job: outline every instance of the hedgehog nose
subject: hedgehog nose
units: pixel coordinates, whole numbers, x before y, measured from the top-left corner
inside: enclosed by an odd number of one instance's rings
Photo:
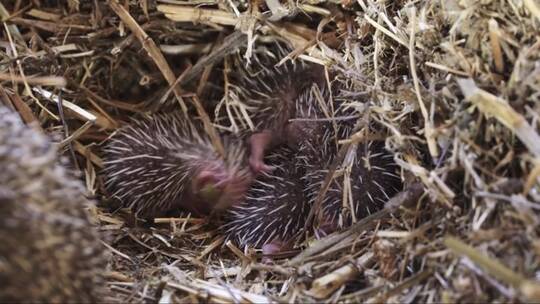
[[[218,189],[222,190],[226,188],[226,187],[229,183],[231,179],[230,177],[224,177],[215,181],[214,186]]]
[[[209,185],[214,187],[217,182],[217,179],[214,173],[209,171],[202,171],[194,178],[193,183],[193,188],[195,192],[199,192],[202,189]]]

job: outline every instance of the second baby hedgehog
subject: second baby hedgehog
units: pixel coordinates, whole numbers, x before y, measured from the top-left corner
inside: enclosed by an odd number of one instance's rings
[[[320,211],[316,224],[320,231],[327,234],[350,225],[360,219],[383,208],[385,203],[401,189],[401,182],[398,172],[398,167],[393,159],[393,155],[385,150],[384,143],[371,141],[350,148],[342,164],[338,168],[341,174],[334,177],[323,199]],[[328,173],[328,169],[337,154],[328,155],[327,152],[333,149],[325,149],[318,145],[311,148],[310,156],[306,157],[306,168],[307,172],[306,179],[309,185],[307,189],[309,201],[313,204]]]
[[[329,233],[341,228],[349,226],[354,222],[384,207],[384,203],[400,190],[401,182],[398,172],[398,166],[393,159],[393,155],[386,150],[382,141],[367,141],[366,143],[354,144],[350,146],[344,159],[335,171],[342,174],[334,177],[323,199],[317,225],[322,232]],[[329,90],[323,88],[319,89],[315,84],[310,90],[306,90],[299,98],[298,105],[305,110],[302,116],[312,119],[299,124],[314,135],[299,141],[299,149],[306,171],[307,197],[313,205],[332,164],[337,157],[339,148],[337,144],[337,140],[346,139],[352,134],[355,127],[356,121],[353,109],[349,108],[336,96],[334,102],[330,104]]]
[[[292,248],[296,237],[304,226],[310,209],[305,194],[305,187],[303,181],[305,174],[302,166],[297,165],[301,163],[296,152],[285,146],[280,146],[270,153],[264,160],[276,168],[271,172],[262,172],[256,179],[252,187],[247,193],[245,201],[229,209],[225,214],[225,223],[222,228],[228,239],[233,241],[242,248],[249,247],[262,249],[264,255],[274,254]]]

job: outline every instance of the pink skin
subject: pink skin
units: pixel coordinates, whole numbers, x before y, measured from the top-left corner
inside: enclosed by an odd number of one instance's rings
[[[203,168],[193,179],[191,187],[194,198],[190,209],[195,209],[201,213],[208,215],[215,211],[220,211],[225,209],[236,203],[242,201],[245,194],[249,188],[252,180],[251,176],[232,176],[220,168],[212,169],[207,169]],[[216,197],[204,197],[201,193],[201,191],[208,186],[216,191]]]
[[[257,174],[263,172],[270,172],[275,168],[266,164],[265,164],[263,160],[265,155],[265,151],[269,149],[272,145],[273,140],[273,136],[269,130],[263,132],[252,134],[249,140],[249,144],[251,149],[251,154],[249,159],[249,163],[252,170]]]
[[[332,221],[328,216],[323,214],[319,214],[319,216],[317,220],[318,225],[317,223],[315,230],[315,235],[317,238],[321,238],[333,233],[339,230],[339,225],[337,221]]]
[[[339,230],[339,228],[337,224],[329,221],[326,221],[322,223],[315,229],[315,236],[316,234],[317,238],[321,238],[326,236],[338,230]]]
[[[275,240],[271,242],[262,246],[262,250],[263,254],[262,263],[263,263],[267,264],[272,262],[272,260],[271,256],[280,253],[284,251],[291,250],[292,246],[286,242],[284,242],[277,240]]]
[[[215,184],[219,181],[220,177],[214,172],[210,170],[201,170],[194,179],[192,185],[192,189],[194,193],[197,193],[208,184]]]
[[[230,207],[236,203],[243,201],[245,195],[251,185],[253,178],[251,174],[248,176],[230,176],[222,181],[215,184],[216,188],[221,189],[221,196],[214,206],[214,210],[219,212],[226,209]]]
[[[285,124],[282,129],[278,128],[274,130],[264,130],[260,132],[252,134],[249,139],[249,143],[251,151],[249,162],[251,168],[254,173],[257,174],[264,172],[270,173],[274,168],[274,167],[264,163],[264,159],[265,153],[273,147],[285,142],[290,146],[297,146],[301,142],[313,136],[312,134],[317,131],[318,126],[317,123],[302,121],[293,121]]]

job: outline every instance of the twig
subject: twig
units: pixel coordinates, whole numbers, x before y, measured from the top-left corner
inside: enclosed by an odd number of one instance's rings
[[[489,33],[490,43],[494,62],[496,69],[498,73],[502,73],[504,70],[504,65],[501,48],[499,36],[500,35],[499,28],[498,24],[496,20],[492,18],[488,21]]]
[[[374,255],[373,252],[368,252],[358,258],[352,264],[348,264],[337,269],[313,281],[312,288],[307,292],[316,298],[320,299],[328,297],[333,292],[348,282],[352,280],[360,274],[362,270],[368,267],[372,264]]]
[[[540,157],[540,137],[533,127],[529,124],[525,118],[514,110],[506,101],[496,96],[477,87],[475,83],[472,79],[458,79],[457,81],[461,89],[467,100],[476,105],[481,112],[485,114],[494,116],[501,123],[517,135],[517,136],[535,157]]]
[[[410,69],[413,80],[415,91],[420,108],[424,121],[424,132],[428,146],[429,151],[433,159],[437,159],[439,153],[437,144],[435,138],[435,131],[434,129],[426,107],[423,101],[420,89],[419,81],[416,70],[416,66],[414,54],[415,50],[416,20],[416,11],[414,5],[410,12],[410,28],[411,30],[408,48],[409,50]]]
[[[352,235],[358,234],[363,231],[374,225],[376,221],[386,217],[391,213],[397,211],[400,206],[409,207],[416,203],[422,194],[424,189],[420,183],[415,183],[407,188],[407,189],[397,194],[388,201],[384,209],[378,211],[362,219],[348,229],[348,230],[338,234],[332,234],[320,240],[316,243],[302,252],[291,260],[288,264],[288,266],[295,266],[303,263],[303,261],[309,257],[319,253],[332,246],[338,243],[344,239]]]
[[[173,5],[158,5],[157,10],[165,14],[166,17],[174,21],[181,22],[204,23],[214,23],[224,25],[234,26],[241,20],[232,13],[217,9],[206,9],[187,6]]]
[[[225,38],[221,46],[215,49],[209,54],[199,60],[183,78],[180,82],[181,85],[185,85],[189,83],[196,77],[208,66],[216,63],[221,60],[226,56],[232,53],[242,46],[247,40],[247,35],[239,31],[235,31]]]
[[[390,297],[398,294],[404,290],[412,287],[416,285],[427,278],[432,275],[432,271],[429,269],[421,272],[403,281],[398,285],[382,295],[379,296],[367,302],[369,303],[383,303],[387,301]]]
[[[488,273],[500,280],[512,286],[521,292],[522,295],[526,297],[530,301],[540,301],[540,282],[528,280],[520,274],[513,271],[505,266],[495,258],[488,257],[455,237],[448,236],[444,238],[444,244],[456,253],[460,255],[464,255],[476,264],[477,264]]]
[[[51,86],[58,87],[65,87],[67,83],[65,77],[52,76],[32,77],[28,77],[24,78],[20,76],[11,75],[3,73],[0,73],[0,81],[6,81],[6,80],[15,82],[22,83],[26,82],[31,85]]]

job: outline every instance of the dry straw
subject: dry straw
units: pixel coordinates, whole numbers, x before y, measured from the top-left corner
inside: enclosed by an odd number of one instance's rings
[[[61,145],[82,170],[88,192],[100,199],[102,205],[111,206],[102,188],[100,147],[121,125],[137,115],[158,111],[181,111],[201,118],[216,147],[222,147],[217,132],[250,128],[249,112],[228,82],[230,70],[229,54],[240,50],[247,63],[254,49],[270,39],[286,40],[295,50],[284,59],[305,60],[326,66],[328,83],[341,82],[347,88],[346,103],[358,111],[358,118],[381,129],[387,148],[394,152],[406,189],[390,200],[387,208],[361,220],[348,229],[319,240],[308,238],[290,259],[280,259],[269,265],[260,263],[260,251],[222,243],[222,235],[203,220],[190,217],[156,219],[155,225],[137,225],[125,210],[96,207],[92,212],[101,229],[112,234],[109,285],[113,299],[122,302],[360,302],[501,302],[538,300],[538,270],[540,266],[540,241],[538,230],[540,203],[540,69],[540,10],[537,0],[446,1],[326,1],[201,1],[197,0],[119,1],[64,1],[22,0],[0,2],[0,103],[17,110],[25,122],[39,122],[43,131],[61,137]],[[363,138],[357,136],[341,139],[343,149]],[[224,108],[228,119],[215,119]]]

